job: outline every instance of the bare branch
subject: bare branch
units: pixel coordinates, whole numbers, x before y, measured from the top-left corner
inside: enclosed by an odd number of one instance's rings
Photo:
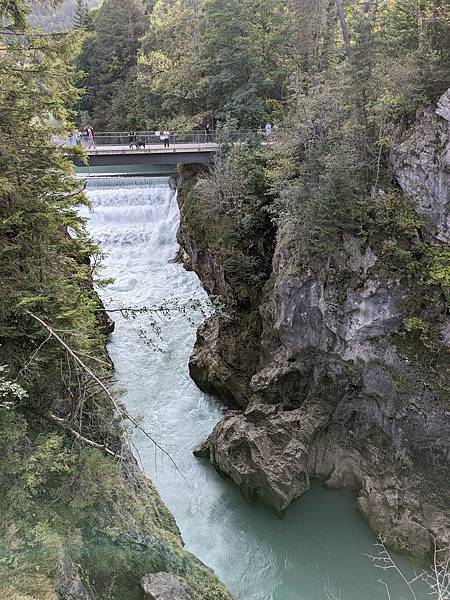
[[[75,430],[71,428],[65,420],[52,414],[45,417],[58,427],[69,433],[78,440],[84,443],[102,451],[111,456],[117,459],[120,459],[120,456],[116,454],[109,448],[105,445],[102,445],[89,439],[85,437]]]
[[[15,380],[17,381],[17,380],[29,367],[32,363],[35,358],[44,345],[52,338],[51,334],[49,334],[49,335],[38,347],[34,352],[30,358],[28,362],[19,372]]]
[[[428,571],[423,571],[410,577],[406,576],[394,560],[386,548],[384,540],[380,537],[378,542],[375,545],[381,549],[378,555],[367,555],[374,563],[377,568],[385,571],[393,569],[396,572],[407,587],[413,600],[417,600],[416,592],[413,586],[419,582],[423,582],[429,590],[429,594],[439,600],[450,600],[450,574],[449,569],[450,559],[448,547],[442,548],[438,548],[436,540],[433,537],[434,547],[433,567]],[[390,592],[388,586],[381,578],[379,582],[385,586],[388,600],[391,600]]]
[[[134,417],[133,417],[122,408],[118,404],[106,386],[66,343],[52,328],[39,317],[34,314],[31,311],[27,310],[25,312],[44,327],[67,351],[74,359],[77,363],[105,393],[119,415],[128,420],[152,442],[170,461],[183,478],[184,480],[185,478],[183,474],[169,453],[143,428],[139,424]]]
[[[385,587],[388,600],[391,600],[391,597],[389,588],[385,581],[384,581],[380,579],[377,581],[380,583]]]

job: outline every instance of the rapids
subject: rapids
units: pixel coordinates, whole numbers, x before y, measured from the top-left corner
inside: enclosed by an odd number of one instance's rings
[[[131,413],[142,416],[144,426],[173,457],[183,475],[142,435],[134,435],[134,441],[143,470],[156,484],[177,521],[188,549],[214,570],[240,600],[387,600],[385,588],[377,581],[380,577],[389,583],[392,600],[410,600],[408,592],[396,574],[375,569],[366,554],[376,553],[374,536],[357,512],[353,497],[345,492],[328,491],[317,484],[290,508],[282,521],[263,506],[247,504],[231,481],[219,476],[208,462],[194,458],[191,450],[205,439],[221,416],[223,410],[219,402],[199,391],[188,375],[188,359],[195,340],[195,328],[190,320],[199,322],[200,316],[193,311],[189,319],[177,312],[156,322],[161,326],[161,340],[149,326],[150,315],[146,314],[126,319],[118,312],[113,312],[116,328],[110,339],[109,351],[115,365],[118,385],[126,390],[124,401]],[[106,254],[103,276],[114,278],[114,283],[100,291],[106,306],[111,309],[157,305],[168,298],[189,304],[191,300],[205,300],[206,296],[197,277],[172,261],[177,252],[176,232],[179,221],[176,193],[170,189],[168,178],[109,177],[89,180],[87,191],[93,207],[88,224],[89,230]],[[406,560],[398,559],[404,569],[412,568]]]

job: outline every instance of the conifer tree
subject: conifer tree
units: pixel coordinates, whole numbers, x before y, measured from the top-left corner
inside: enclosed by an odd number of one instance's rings
[[[79,344],[89,346],[96,343],[89,332],[94,316],[88,290],[80,295],[80,283],[85,282],[90,269],[85,259],[96,249],[88,242],[75,206],[85,201],[80,185],[73,175],[73,155],[78,150],[64,146],[71,128],[71,110],[78,96],[74,84],[75,72],[72,63],[78,44],[76,33],[50,34],[22,31],[24,23],[16,13],[5,28],[13,34],[20,30],[20,36],[3,34],[7,49],[0,54],[0,69],[2,80],[0,99],[0,276],[3,288],[3,300],[0,306],[1,364],[8,364],[14,372],[41,342],[45,334],[26,317],[25,309],[36,312],[49,322],[73,324],[75,304],[79,309]],[[46,361],[39,370],[39,387],[45,379],[47,386],[45,399],[34,397],[33,402],[51,404],[53,395],[48,391],[55,385],[54,369],[55,357],[60,351],[55,348],[53,354],[49,344]],[[63,233],[70,227],[79,233],[76,239]],[[33,385],[34,377],[30,378],[28,389]]]
[[[91,29],[92,25],[92,21],[89,10],[86,0],[77,0],[76,3],[74,22],[74,27],[78,29],[83,29],[87,30]]]
[[[77,65],[86,73],[82,84],[86,91],[80,106],[80,111],[85,111],[90,115],[91,123],[95,128],[109,131],[127,129],[135,126],[136,84],[136,69],[140,38],[144,33],[147,25],[144,8],[141,0],[105,0],[95,15],[92,34],[85,43]]]

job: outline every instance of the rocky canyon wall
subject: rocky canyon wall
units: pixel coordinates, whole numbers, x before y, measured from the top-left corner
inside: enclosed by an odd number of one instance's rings
[[[192,195],[192,172],[181,184],[179,198],[182,215],[179,239],[185,253],[185,263],[198,274],[209,294],[219,295],[224,305],[223,312],[210,318],[200,331],[190,364],[191,374],[200,387],[233,404],[197,454],[208,457],[217,469],[231,477],[249,499],[260,498],[281,514],[308,489],[312,478],[319,478],[330,488],[349,487],[356,491],[359,510],[375,532],[383,536],[390,547],[422,559],[431,553],[434,536],[442,545],[450,543],[448,446],[449,432],[449,373],[450,325],[445,297],[436,286],[405,280],[395,273],[386,270],[376,248],[349,235],[343,237],[339,273],[317,272],[303,263],[295,251],[296,231],[288,226],[277,229],[271,269],[263,286],[244,286],[227,275],[219,252],[211,253],[207,244],[194,233],[186,208],[188,179]],[[417,216],[422,219],[416,238],[445,248],[450,238],[450,89],[436,105],[426,109],[391,154],[392,173],[400,193],[411,199]],[[434,333],[434,344],[429,343],[404,324],[430,323]]]

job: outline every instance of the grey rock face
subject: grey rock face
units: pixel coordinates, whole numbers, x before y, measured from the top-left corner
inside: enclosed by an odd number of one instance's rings
[[[88,591],[87,587],[82,580],[78,568],[67,553],[63,553],[60,558],[57,571],[57,588],[58,598],[61,600],[94,600],[94,596]]]
[[[143,577],[141,581],[141,585],[149,600],[194,600],[195,596],[193,589],[188,584],[181,580],[171,573],[160,572],[155,574],[149,574]]]
[[[392,162],[395,176],[403,190],[407,194],[414,200],[418,214],[425,217],[428,221],[428,227],[430,231],[439,241],[450,242],[450,142],[449,138],[450,126],[450,89],[439,100],[437,106],[427,108],[417,122],[408,138],[401,143],[392,153]]]
[[[372,338],[383,336],[396,331],[402,323],[403,316],[407,314],[400,308],[406,292],[394,283],[382,284],[376,280],[368,279],[361,288],[356,291],[349,290],[343,303],[338,298],[338,288],[326,285],[315,276],[297,277],[287,277],[280,273],[273,289],[272,296],[262,309],[265,322],[273,321],[270,330],[266,328],[263,334],[263,343],[272,337],[274,329],[283,341],[283,349],[289,355],[294,355],[302,350],[311,349],[340,354],[344,360],[361,358],[366,360],[371,349],[364,343]]]
[[[260,498],[269,504],[279,513],[283,513],[293,500],[307,490],[310,484],[310,474],[308,465],[309,447],[314,437],[330,420],[331,408],[323,403],[310,401],[303,404],[300,408],[289,411],[283,411],[280,406],[261,404],[250,405],[243,413],[230,410],[211,435],[209,448],[209,457],[213,464],[235,481],[249,500]]]
[[[358,507],[372,528],[380,534],[387,544],[395,550],[401,551],[409,547],[414,548],[414,555],[421,557],[429,556],[433,550],[433,542],[430,538],[429,531],[437,534],[436,538],[444,548],[448,545],[449,521],[445,514],[435,508],[432,502],[427,502],[425,493],[419,498],[411,483],[410,478],[402,478],[395,474],[388,474],[382,478],[363,477],[362,487],[358,497]]]

